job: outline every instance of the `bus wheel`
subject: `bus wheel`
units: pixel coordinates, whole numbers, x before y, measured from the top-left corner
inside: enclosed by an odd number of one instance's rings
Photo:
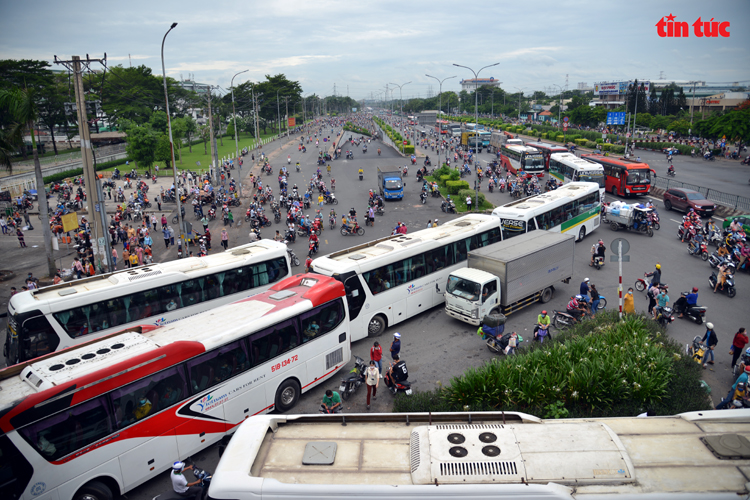
[[[612,186],[611,190],[611,194],[614,196],[618,195],[617,194],[617,190],[616,186]]]
[[[543,303],[548,303],[551,299],[553,295],[553,291],[552,287],[547,287],[549,288],[544,289],[541,295],[540,301]]]
[[[386,321],[381,315],[377,315],[371,319],[368,328],[368,336],[372,337],[376,337],[382,335],[386,327]]]
[[[585,226],[582,226],[579,232],[579,237],[578,241],[582,241],[584,238],[586,234],[586,230]]]
[[[74,497],[74,500],[113,500],[113,495],[110,489],[104,484],[98,481],[92,481],[79,490]]]
[[[282,412],[286,412],[295,406],[300,396],[300,386],[294,379],[288,379],[281,384],[278,389],[276,394],[275,403],[276,409]]]

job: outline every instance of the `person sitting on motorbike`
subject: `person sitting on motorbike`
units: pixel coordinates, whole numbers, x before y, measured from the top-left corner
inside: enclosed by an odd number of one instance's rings
[[[405,362],[401,360],[399,354],[393,354],[393,362],[389,367],[384,376],[384,380],[387,387],[389,387],[394,394],[397,391],[396,384],[406,381],[408,378],[408,371]]]
[[[534,338],[546,336],[549,326],[551,322],[550,318],[548,315],[546,310],[543,310],[538,316],[537,320],[537,324],[534,328]],[[540,330],[544,331],[540,336],[539,331]]]
[[[674,173],[675,171],[674,165],[670,164],[668,168],[668,173]]]
[[[342,214],[342,218],[341,223],[342,229],[348,232],[350,231],[350,227],[349,227],[347,219],[346,214]]]
[[[326,391],[322,401],[321,410],[322,413],[340,413],[343,409],[340,396],[338,392],[330,390],[326,390]]]
[[[730,263],[724,263],[718,267],[717,281],[714,290],[714,294],[720,286],[722,290],[723,290],[726,283],[727,277],[733,273],[735,267],[733,263],[729,262]]]
[[[586,315],[587,313],[586,305],[581,295],[576,295],[571,298],[566,307],[568,314],[572,315],[577,321],[581,320],[583,315]]]
[[[314,244],[315,246],[314,245],[315,252],[319,252],[319,241],[317,236],[315,233],[311,233],[309,237],[309,242]]]
[[[202,491],[200,486],[201,481],[199,480],[189,483],[183,473],[186,470],[192,470],[194,466],[186,466],[184,462],[178,461],[173,464],[171,477],[173,489],[176,493],[182,497],[189,498],[197,498]]]
[[[363,170],[361,167],[358,171],[359,176],[363,176]]]
[[[680,318],[684,317],[684,312],[686,312],[688,308],[693,307],[697,305],[698,295],[698,288],[693,286],[691,293],[689,293],[685,296],[682,296],[675,301],[674,306],[675,311],[681,311],[679,315]]]

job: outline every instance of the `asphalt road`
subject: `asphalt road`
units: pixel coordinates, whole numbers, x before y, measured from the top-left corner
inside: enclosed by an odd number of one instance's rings
[[[705,379],[713,390],[711,396],[715,404],[726,393],[731,380],[729,348],[733,335],[739,327],[750,325],[750,313],[746,307],[750,280],[747,274],[737,275],[738,294],[733,300],[722,294],[712,294],[707,281],[712,271],[708,264],[687,254],[685,245],[675,237],[681,215],[661,209],[661,229],[652,237],[634,233],[613,232],[604,225],[576,245],[574,280],[569,284],[560,283],[551,302],[544,307],[549,310],[564,308],[570,296],[578,292],[580,282],[588,276],[608,301],[608,309],[617,308],[618,265],[609,261],[613,239],[623,237],[630,242],[630,262],[623,264],[623,282],[626,289],[658,262],[662,263],[663,281],[669,284],[672,302],[684,291],[696,285],[700,288],[700,304],[708,306],[708,320],[714,323],[720,339],[716,352],[716,364],[705,371]],[[478,366],[494,356],[475,333],[477,329],[449,317],[438,307],[388,329],[378,340],[386,352],[394,331],[402,334],[402,357],[408,365],[413,387],[417,390],[429,390],[446,384],[470,367]],[[364,237],[342,235],[326,227],[321,237],[321,255],[388,235],[398,221],[406,223],[410,232],[425,227],[427,220],[438,218],[441,223],[453,217],[441,212],[439,199],[429,198],[425,206],[419,202],[419,185],[414,176],[416,168],[410,166],[404,200],[386,202],[386,215],[376,218],[375,227],[367,227]],[[335,208],[339,220],[342,213],[354,206],[363,224],[368,189],[376,190],[377,166],[404,166],[407,161],[392,149],[373,141],[364,155],[358,147],[353,160],[340,159],[332,162],[332,177],[336,179],[336,193],[339,203]],[[288,183],[303,186],[317,170],[314,141],[305,154],[297,151],[298,139],[291,138],[280,151],[279,144],[268,148],[276,171],[291,154],[292,172]],[[353,366],[353,361],[326,384],[303,395],[292,413],[316,413],[325,389],[336,389],[342,376]],[[510,317],[506,328],[517,331],[529,340],[535,319],[542,307],[532,306]],[[145,500],[170,489],[169,474],[165,473],[127,494],[128,499]],[[666,332],[683,345],[705,332],[705,327],[678,318]],[[591,245],[601,237],[608,248],[606,265],[599,272],[588,266]],[[216,445],[192,457],[198,465],[214,471],[218,460]],[[392,395],[383,389],[372,405],[371,412],[390,412],[392,407]],[[365,392],[362,388],[345,404],[346,412],[365,412]],[[353,344],[353,354],[369,359],[369,349],[374,339],[364,339]],[[487,198],[497,205],[512,201],[508,194],[495,192]],[[302,261],[307,251],[306,241],[299,237],[293,247]],[[231,231],[236,244],[245,243],[247,234],[242,226]],[[644,293],[635,292],[636,309],[645,310],[648,302]],[[263,230],[263,237],[271,237],[279,225]],[[707,165],[697,160],[695,176]],[[358,181],[357,169],[364,169],[365,181]],[[299,160],[303,171],[297,174],[292,167]],[[264,181],[270,180],[276,192],[275,176],[264,176]],[[210,228],[216,236],[221,222],[217,222]],[[678,179],[682,178],[681,160],[677,165]],[[489,160],[493,156],[484,152],[479,159]],[[712,162],[710,168],[719,168],[722,162]],[[325,205],[321,211],[327,215],[331,206]],[[379,146],[382,151],[381,157],[376,154]],[[724,169],[738,168],[732,164]],[[649,161],[644,152],[643,161]],[[343,150],[353,148],[342,145]]]

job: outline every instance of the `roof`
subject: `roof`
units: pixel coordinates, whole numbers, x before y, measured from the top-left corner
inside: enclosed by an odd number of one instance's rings
[[[493,215],[498,215],[495,213],[500,213],[504,215],[511,214],[514,210],[518,212],[535,208],[548,204],[561,199],[579,195],[581,191],[586,190],[599,189],[599,184],[591,182],[571,182],[560,187],[555,190],[511,202],[493,210]]]
[[[553,114],[550,111],[546,110],[540,113],[539,112],[539,116],[550,116]]]

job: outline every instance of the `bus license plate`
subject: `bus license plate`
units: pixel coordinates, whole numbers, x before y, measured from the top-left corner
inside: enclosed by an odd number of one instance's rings
[[[407,389],[406,391],[405,389],[405,393],[408,395],[411,395],[412,394],[412,390],[411,389]]]

